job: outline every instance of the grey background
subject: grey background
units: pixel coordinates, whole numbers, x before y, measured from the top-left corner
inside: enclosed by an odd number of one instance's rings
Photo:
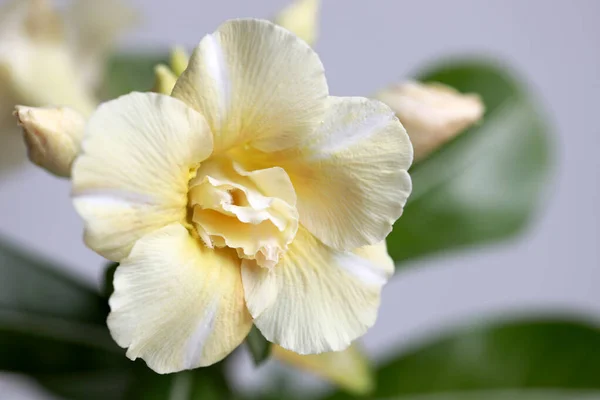
[[[325,65],[332,95],[367,95],[390,83],[407,77],[419,68],[444,56],[479,54],[493,56],[514,67],[545,105],[550,125],[554,128],[556,165],[553,179],[537,219],[525,235],[508,243],[421,260],[399,273],[385,289],[378,324],[365,336],[364,343],[373,357],[382,358],[394,347],[405,346],[438,330],[475,317],[512,311],[527,312],[551,312],[568,311],[590,316],[600,321],[599,215],[600,185],[598,178],[600,65],[600,0],[452,0],[388,1],[324,0],[321,18],[321,35],[316,47]],[[53,259],[84,280],[97,284],[101,274],[102,259],[84,247],[81,240],[82,225],[69,203],[69,185],[29,165],[11,174],[0,176],[0,233]],[[166,49],[175,43],[191,47],[226,19],[245,16],[268,18],[286,4],[286,0],[248,1],[134,0],[134,4],[145,14],[145,24],[125,39],[124,47],[141,46],[148,49]],[[236,371],[244,387],[258,386],[256,375],[267,375],[264,371],[254,372],[243,359]],[[11,377],[0,381],[0,393],[15,390],[26,399],[35,395],[24,383]]]

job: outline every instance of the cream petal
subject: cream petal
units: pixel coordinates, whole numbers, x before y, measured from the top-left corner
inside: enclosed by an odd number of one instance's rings
[[[148,233],[174,222],[184,221],[186,214],[188,183],[197,165],[209,156],[212,150],[212,137],[207,123],[201,115],[178,100],[167,96],[151,93],[133,93],[101,105],[89,121],[82,145],[82,153],[75,161],[72,172],[74,205],[86,224],[86,244],[106,258],[117,261],[126,256],[137,239]]]
[[[239,267],[239,259],[229,250],[214,250],[206,248],[190,235],[181,224],[172,224],[139,239],[133,248],[130,255],[122,261],[115,274],[114,283],[115,290],[109,301],[111,312],[108,318],[108,325],[114,339],[121,347],[128,348],[127,356],[133,360],[139,357],[145,360],[149,367],[159,373],[168,373],[210,365],[221,360],[243,341],[252,326],[252,320],[246,309]]]
[[[369,361],[358,345],[354,344],[347,349],[339,352],[330,352],[314,355],[300,355],[276,345],[272,346],[272,353],[275,358],[283,362],[312,373],[325,379],[354,394],[367,394],[371,392],[374,386],[374,380]]]
[[[377,264],[386,274],[388,278],[392,276],[395,270],[395,265],[393,260],[388,254],[386,242],[383,241],[375,245],[366,246],[359,248],[355,249],[353,252],[359,256],[370,260]]]
[[[290,248],[277,266],[270,270],[258,267],[252,260],[242,260],[242,276],[245,292],[246,303],[257,327],[268,340],[296,353],[309,354],[342,350],[374,324],[380,300],[380,293],[388,275],[383,267],[355,254],[336,251],[324,245],[301,226]]]
[[[0,78],[2,89],[2,97],[10,99],[9,106],[4,110],[9,110],[16,104],[24,104],[30,106],[42,106],[55,105],[68,106],[88,116],[96,104],[93,94],[85,87],[77,65],[64,38],[64,26],[61,16],[49,1],[14,0],[5,3],[0,10]]]
[[[323,118],[328,89],[321,61],[314,51],[304,42],[288,31],[267,21],[247,19],[227,21],[216,32],[204,38],[192,55],[188,67],[179,79],[173,91],[173,96],[182,100],[203,114],[207,119],[215,136],[215,151],[219,152],[238,145],[250,145],[259,150],[272,151],[292,147],[304,136],[310,133]]]
[[[194,208],[192,221],[197,225],[200,236],[211,246],[226,246],[237,249],[240,257],[245,258],[256,259],[262,267],[272,268],[294,237],[298,226],[298,214],[295,207],[296,198],[291,181],[282,168],[271,168],[255,171],[247,171],[228,160],[214,160],[203,164],[198,170],[196,178],[190,182],[190,203]]]
[[[390,232],[395,221],[401,216],[404,206],[412,188],[411,180],[407,171],[411,164],[413,152],[407,133],[389,107],[379,101],[362,98],[341,98],[331,97],[329,109],[323,124],[302,144],[300,158],[293,158],[286,154],[279,155],[280,161],[292,179],[298,198],[297,205],[301,222],[314,235],[326,244],[339,250],[351,250],[362,246],[375,244],[383,240]]]

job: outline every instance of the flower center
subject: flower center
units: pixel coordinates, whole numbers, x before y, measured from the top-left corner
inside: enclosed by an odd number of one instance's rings
[[[298,215],[295,205],[296,199],[294,190],[285,171],[279,168],[271,168],[254,171],[246,171],[239,165],[227,158],[211,160],[202,164],[189,185],[188,198],[192,225],[206,246],[211,247],[228,247],[236,249],[239,257],[244,259],[255,260],[258,265],[267,268],[275,266],[295,236],[298,225]]]

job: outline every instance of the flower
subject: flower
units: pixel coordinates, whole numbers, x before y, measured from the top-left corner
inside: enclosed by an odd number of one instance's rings
[[[414,147],[415,161],[422,160],[439,147],[452,139],[467,128],[479,121],[483,117],[484,109],[483,103],[477,94],[462,94],[451,87],[438,83],[425,84],[417,82],[406,82],[401,84],[397,84],[379,92],[374,97],[387,104],[394,110],[407,131]]]
[[[102,74],[103,57],[114,42],[116,32],[121,31],[111,29],[110,33],[95,29],[96,42],[103,42],[94,46],[90,40],[82,40],[89,37],[90,24],[75,25],[76,21],[58,13],[47,0],[15,0],[4,5],[0,10],[0,86],[2,90],[0,97],[0,133],[2,166],[14,165],[23,158],[22,141],[16,133],[12,113],[16,104],[23,104],[29,106],[68,106],[86,115],[92,112],[98,103],[95,95],[95,91]],[[100,2],[88,0],[78,0],[73,7],[80,10],[73,13],[81,19],[91,10],[87,5]],[[120,13],[116,13],[112,20],[119,20]],[[103,2],[101,8],[109,7],[108,3]],[[122,11],[123,7],[116,10],[112,7],[111,11]],[[83,12],[79,6],[84,6],[87,11]],[[84,57],[82,47],[88,56]],[[88,61],[93,56],[94,62]],[[77,44],[73,38],[78,38]]]
[[[89,247],[109,259],[120,263],[115,274],[108,325],[113,337],[131,359],[143,358],[154,371],[165,373],[209,365],[222,359],[242,342],[254,323],[266,339],[298,354],[313,354],[344,349],[375,322],[382,287],[394,270],[383,241],[401,213],[412,186],[407,170],[412,162],[412,148],[405,130],[389,107],[374,99],[330,97],[321,62],[312,49],[290,32],[265,20],[232,20],[201,41],[169,96],[157,93],[133,93],[101,105],[87,123],[81,151],[72,168],[73,203],[85,222],[85,240]]]

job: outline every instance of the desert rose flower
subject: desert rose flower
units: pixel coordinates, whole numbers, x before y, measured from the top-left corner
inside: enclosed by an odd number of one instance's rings
[[[437,83],[406,82],[401,84],[395,84],[386,89],[379,92],[375,97],[390,106],[395,112],[407,131],[414,148],[415,161],[420,161],[441,146],[455,137],[467,128],[476,123],[483,117],[484,110],[483,102],[477,94],[463,94],[448,86]]]
[[[18,104],[35,107],[48,106],[67,106],[85,115],[90,114],[97,105],[96,90],[102,75],[106,57],[121,30],[114,25],[115,20],[123,22],[131,17],[132,12],[114,0],[103,2],[88,0],[78,0],[66,14],[59,13],[49,0],[14,0],[3,5],[0,9],[0,92],[0,167],[11,166],[25,159],[22,140],[12,118],[14,107]],[[98,18],[98,10],[113,14],[111,25],[107,27],[103,21],[92,24],[85,21]]]
[[[382,287],[394,270],[383,241],[401,212],[412,187],[407,170],[412,162],[412,147],[404,129],[391,109],[379,101],[356,97],[346,98],[329,96],[322,63],[310,47],[287,30],[262,20],[233,20],[202,40],[169,96],[157,93],[133,93],[101,105],[87,123],[81,153],[72,167],[74,205],[85,221],[85,243],[100,254],[121,264],[116,271],[108,325],[112,336],[132,360],[141,356],[154,371],[165,373],[209,365],[222,359],[244,340],[253,324],[272,342],[301,355],[343,350],[375,322]]]

